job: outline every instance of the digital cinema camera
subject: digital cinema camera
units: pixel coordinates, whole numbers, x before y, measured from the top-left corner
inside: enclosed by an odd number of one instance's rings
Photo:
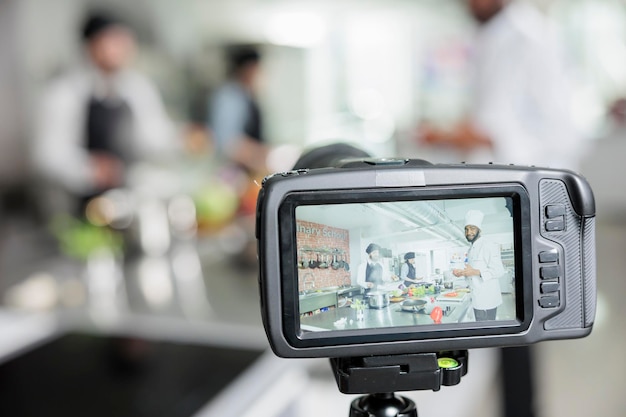
[[[262,318],[272,350],[280,357],[329,357],[334,368],[349,368],[336,374],[340,391],[350,393],[439,388],[440,378],[429,372],[428,378],[439,378],[436,383],[403,385],[399,376],[412,372],[401,364],[390,390],[388,385],[393,378],[366,388],[351,387],[347,373],[355,379],[359,369],[373,366],[379,369],[395,365],[398,358],[445,351],[454,353],[473,348],[519,346],[546,340],[584,337],[591,332],[596,308],[595,203],[592,191],[584,178],[570,171],[508,165],[429,164],[421,159],[346,159],[330,167],[296,169],[265,177],[258,199],[257,224]],[[305,299],[325,293],[311,290],[310,282],[329,273],[320,269],[306,269],[307,255],[314,253],[315,245],[325,248],[329,265],[339,260],[346,286],[354,285],[358,264],[363,261],[366,245],[372,241],[383,242],[382,247],[410,242],[414,246],[441,249],[470,246],[463,234],[463,213],[478,208],[485,214],[484,234],[490,233],[509,243],[507,263],[510,287],[506,296],[510,306],[494,321],[475,321],[459,313],[470,302],[444,299],[442,294],[431,296],[431,301],[442,302],[444,315],[441,320],[433,320],[423,312],[408,312],[391,303],[383,309],[360,304],[361,314],[354,304],[345,306],[338,304],[309,313],[305,312]],[[466,360],[462,352],[455,365]],[[463,294],[463,299],[473,296],[469,290]],[[492,221],[493,229],[488,231],[487,221]]]

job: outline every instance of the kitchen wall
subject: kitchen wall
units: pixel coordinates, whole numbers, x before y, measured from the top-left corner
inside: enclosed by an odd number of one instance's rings
[[[320,288],[350,284],[350,272],[341,264],[333,268],[329,263],[341,260],[343,256],[350,266],[350,232],[346,229],[337,228],[317,223],[302,221],[298,220],[296,224],[296,238],[298,251],[298,257],[301,261],[305,259],[324,262],[328,265],[323,268],[299,268],[298,273],[299,289]]]

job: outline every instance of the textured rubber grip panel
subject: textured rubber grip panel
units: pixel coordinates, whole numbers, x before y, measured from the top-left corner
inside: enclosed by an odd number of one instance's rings
[[[596,311],[596,262],[595,239],[595,218],[587,218],[584,223],[583,236],[583,250],[584,292],[585,322],[585,327],[590,327],[594,322]]]
[[[545,322],[545,329],[550,330],[574,328],[584,328],[583,296],[582,257],[582,237],[581,218],[574,212],[565,184],[560,180],[540,180],[541,233],[543,237],[560,244],[564,249],[563,269],[565,274],[561,279],[562,286],[561,297],[561,304],[564,305],[564,310],[554,317]],[[545,205],[560,204],[565,206],[565,231],[546,231],[544,227],[546,220]]]

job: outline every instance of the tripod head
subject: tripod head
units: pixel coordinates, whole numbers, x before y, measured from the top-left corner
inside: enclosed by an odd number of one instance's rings
[[[394,391],[428,390],[437,391],[443,386],[457,385],[468,371],[468,354],[467,350],[448,352],[381,356],[338,358],[330,358],[331,364],[339,390],[343,393],[350,394],[369,394],[353,400],[351,407],[349,417],[417,417],[417,410],[414,402],[404,397],[396,397]]]

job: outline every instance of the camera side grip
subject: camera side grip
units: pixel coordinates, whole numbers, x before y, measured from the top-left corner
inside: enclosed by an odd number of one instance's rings
[[[577,329],[590,327],[593,323],[595,312],[596,287],[595,278],[595,219],[580,216],[573,207],[568,189],[563,181],[555,179],[542,179],[539,183],[540,205],[540,236],[556,245],[553,251],[543,251],[538,254],[539,263],[537,274],[540,278],[539,283],[539,305],[547,309],[558,307],[560,312],[543,323],[545,330]],[[542,256],[547,253],[556,253],[556,257]]]

